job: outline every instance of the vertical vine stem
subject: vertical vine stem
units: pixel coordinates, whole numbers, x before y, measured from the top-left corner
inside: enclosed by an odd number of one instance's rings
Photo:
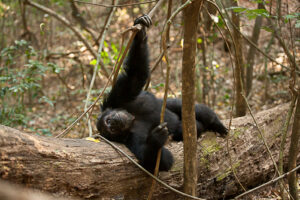
[[[99,63],[100,63],[101,55],[106,34],[111,22],[113,16],[116,9],[116,7],[113,7],[110,12],[107,22],[104,27],[103,30],[101,37],[100,44],[98,50],[96,64],[94,67],[93,72],[92,78],[90,84],[89,89],[87,93],[86,102],[85,101],[84,111],[86,111],[90,97],[91,92],[94,85],[95,80],[98,69]],[[90,138],[93,134],[92,129],[91,123],[88,112],[87,114],[88,125],[89,133]],[[117,5],[118,4],[118,0],[114,0],[113,3],[113,5]]]
[[[269,147],[263,134],[254,116],[253,117],[252,111],[249,104],[247,99],[243,93],[242,96],[243,97],[245,101],[250,114],[256,126],[265,146],[272,161],[275,169],[275,171],[278,175],[279,177],[281,174],[276,163],[276,162],[273,157]],[[287,192],[288,192],[291,197],[292,197],[289,192],[285,185],[282,185]]]
[[[238,177],[232,163],[232,158],[230,154],[229,141],[229,139],[231,128],[233,115],[233,111],[235,99],[235,76],[233,60],[233,55],[230,47],[225,37],[225,36],[219,27],[213,19],[207,8],[208,7],[204,7],[206,8],[207,15],[208,14],[213,22],[217,28],[223,39],[229,51],[229,56],[231,63],[233,75],[233,81],[234,81],[232,93],[231,108],[229,125],[228,126],[229,133],[228,134],[229,136],[227,136],[226,141],[226,146],[229,158],[231,169],[236,180],[244,191],[246,191],[245,187],[243,186]],[[229,32],[230,32],[229,27],[227,27]]]
[[[184,197],[187,197],[191,199],[201,200],[205,200],[205,199],[193,196],[190,195],[180,191],[170,186],[166,183],[163,181],[159,179],[151,173],[145,169],[130,156],[126,153],[119,147],[113,143],[108,140],[104,137],[100,135],[97,136],[115,149],[123,155],[128,159],[135,165],[144,172],[152,178],[154,179],[160,184],[175,193]]]
[[[118,74],[119,70],[128,51],[130,46],[133,41],[134,37],[139,29],[140,31],[142,27],[140,24],[138,24],[126,30],[123,34],[130,30],[133,30],[133,32],[131,36],[123,54],[120,60],[121,61],[118,61],[116,70],[114,76],[113,81],[113,85],[115,84]],[[161,5],[162,4],[164,0],[161,0],[156,3],[156,4],[151,10],[148,14],[149,17],[152,18],[154,14]],[[120,51],[121,53],[121,50]]]
[[[252,118],[257,128],[260,135],[267,150],[274,165],[276,173],[280,176],[280,173],[277,165],[273,157],[269,147],[263,134],[255,118],[252,113],[252,111],[247,100],[247,99],[243,93],[242,95],[243,97],[246,102],[247,107]]]
[[[164,122],[164,118],[168,93],[169,84],[170,70],[170,66],[168,56],[167,48],[169,40],[170,24],[168,24],[167,27],[166,31],[163,32],[162,39],[162,49],[163,47],[162,53],[164,54],[161,54],[165,57],[167,68],[167,72],[166,76],[165,85],[164,95],[163,102],[161,110],[160,119],[160,123],[162,123]],[[161,153],[162,149],[161,148],[158,150],[155,168],[154,172],[154,176],[158,176],[159,168],[161,157]],[[154,192],[156,181],[154,178],[152,181],[152,183],[148,196],[147,200],[151,200]],[[171,14],[172,6],[172,0],[169,0],[168,4],[168,8],[167,19],[170,18]]]

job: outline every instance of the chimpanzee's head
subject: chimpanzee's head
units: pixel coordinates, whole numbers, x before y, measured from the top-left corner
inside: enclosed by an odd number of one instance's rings
[[[119,109],[107,109],[99,115],[97,121],[97,128],[101,135],[102,135],[106,138],[113,141],[121,141],[128,133],[128,131],[131,127],[134,121],[134,116],[125,110]]]

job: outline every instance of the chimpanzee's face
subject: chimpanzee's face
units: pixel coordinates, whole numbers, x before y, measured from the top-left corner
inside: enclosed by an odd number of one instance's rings
[[[121,110],[117,109],[113,110],[112,109],[108,109],[98,116],[97,127],[97,128],[101,135],[102,135],[107,138],[110,138],[121,134],[125,132],[130,129],[132,125],[134,120],[134,116],[129,113],[125,110]]]

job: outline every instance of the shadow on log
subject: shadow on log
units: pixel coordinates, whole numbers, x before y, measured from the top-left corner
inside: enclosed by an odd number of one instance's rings
[[[94,199],[106,197],[110,198],[141,199],[148,193],[151,179],[128,160],[107,144],[103,142],[97,143],[81,139],[60,139],[26,134],[8,127],[0,126],[0,175],[2,179],[59,195]],[[275,176],[274,166],[266,149],[250,116],[233,119],[229,141],[230,154],[232,158],[233,166],[241,183],[247,188],[251,188],[269,180]],[[200,198],[215,199],[226,197],[233,197],[242,191],[231,171],[228,152],[226,146],[226,140],[207,133],[198,142],[198,193]],[[285,104],[259,113],[255,115],[275,159],[278,160],[278,152],[280,141],[279,133],[289,106]],[[173,187],[181,190],[182,181],[183,153],[182,143],[170,142],[167,146],[175,157],[175,163],[170,172],[161,172],[159,177]],[[154,195],[154,199],[181,199],[181,197],[161,186],[157,186]],[[117,145],[130,155],[134,157],[123,145]]]

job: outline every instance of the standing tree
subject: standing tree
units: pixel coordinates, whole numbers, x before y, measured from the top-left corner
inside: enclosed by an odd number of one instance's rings
[[[289,171],[297,167],[297,156],[299,153],[299,149],[300,129],[300,103],[299,97],[300,93],[300,89],[298,88],[297,94],[294,94],[298,96],[298,97],[296,109],[294,117],[294,121],[292,130],[291,141],[289,151],[289,156],[288,169]],[[288,176],[289,188],[291,194],[294,200],[299,200],[298,190],[298,186],[297,182],[298,182],[297,176],[297,172],[293,172]]]
[[[249,51],[247,57],[247,61],[246,80],[246,95],[248,96],[250,93],[252,88],[253,70],[254,61],[256,50],[256,48],[252,45],[250,45]],[[262,16],[257,16],[255,20],[255,23],[252,34],[252,39],[251,37],[252,42],[256,44],[257,45],[259,37],[262,24],[262,20],[263,20]],[[263,9],[263,4],[261,3],[258,4],[258,9]]]
[[[195,117],[195,107],[194,109],[195,101],[195,59],[196,53],[197,35],[197,31],[199,16],[200,7],[202,0],[194,0],[189,6],[185,8],[183,12],[184,32],[183,58],[182,61],[182,124],[183,128],[184,150],[184,192],[192,195],[196,197],[197,175],[197,163],[196,165],[197,157],[196,151],[197,147],[197,135]]]
[[[236,102],[235,106],[236,110],[235,115],[237,117],[244,116],[246,113],[246,103],[242,95],[243,91],[244,79],[244,69],[243,48],[243,40],[241,35],[238,30],[234,29],[233,30],[233,37],[235,49],[235,65],[236,93]],[[240,24],[240,18],[238,14],[233,11],[232,12],[232,19],[233,25],[237,27],[239,30]],[[232,6],[238,6],[238,1],[234,0],[232,2]]]

